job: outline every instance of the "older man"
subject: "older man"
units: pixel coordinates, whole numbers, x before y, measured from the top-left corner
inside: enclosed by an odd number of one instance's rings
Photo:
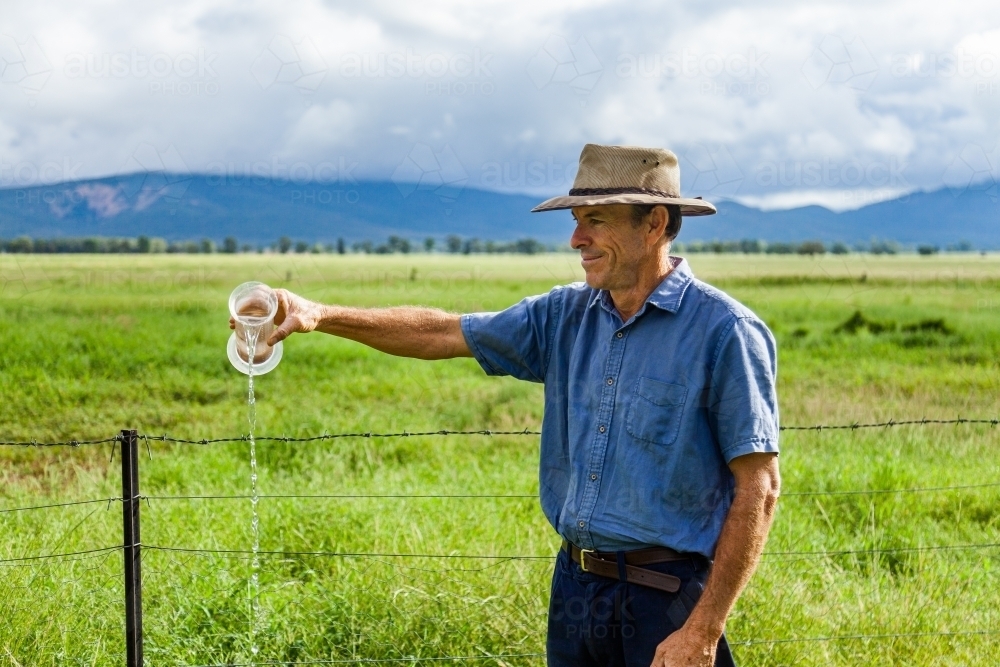
[[[526,299],[504,311],[460,316],[426,308],[360,309],[319,305],[282,290],[272,345],[294,332],[321,331],[351,339],[391,354],[426,359],[474,356],[486,373],[545,383],[545,408],[541,439],[540,492],[543,512],[563,540],[552,582],[547,645],[548,664],[553,667],[733,665],[723,632],[728,614],[757,566],[771,523],[779,490],[775,343],[767,327],[746,307],[694,277],[686,261],[668,254],[684,215],[708,215],[716,211],[707,201],[681,198],[676,155],[664,149],[586,145],[570,196],[553,198],[533,210],[571,209],[577,225],[570,242],[580,253],[587,280]]]

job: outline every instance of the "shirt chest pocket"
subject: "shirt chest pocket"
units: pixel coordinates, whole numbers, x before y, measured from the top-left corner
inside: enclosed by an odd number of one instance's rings
[[[668,445],[674,442],[678,434],[687,393],[687,387],[655,380],[641,376],[636,383],[626,421],[626,429],[629,434],[637,439],[662,445]]]

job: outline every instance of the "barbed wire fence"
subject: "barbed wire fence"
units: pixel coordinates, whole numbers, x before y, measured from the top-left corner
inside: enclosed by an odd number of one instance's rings
[[[249,501],[251,495],[143,495],[139,493],[140,441],[151,459],[150,442],[197,446],[247,442],[250,436],[196,439],[150,434],[127,429],[112,437],[61,441],[0,440],[0,448],[75,448],[111,445],[111,460],[118,451],[122,468],[122,496],[117,496],[0,508],[0,517],[74,507],[122,505],[122,543],[83,549],[0,557],[0,568],[29,566],[42,562],[79,562],[106,559],[119,552],[123,557],[120,575],[125,594],[124,613],[125,651],[120,657],[128,667],[143,665],[142,572],[143,554],[167,554],[183,558],[247,561],[256,557],[298,569],[307,561],[362,563],[355,573],[369,578],[355,583],[353,592],[367,598],[367,605],[389,607],[393,631],[406,630],[432,618],[416,609],[431,600],[435,609],[460,599],[470,607],[496,597],[495,591],[479,590],[455,579],[455,575],[486,572],[508,564],[544,565],[533,572],[521,570],[513,588],[546,587],[554,555],[305,550],[250,550],[174,544],[144,544],[140,538],[140,509],[150,503]],[[362,656],[331,659],[298,658],[219,663],[191,667],[237,667],[257,665],[472,663],[487,661],[506,666],[509,660],[544,658],[544,654],[536,651],[491,652],[471,641],[469,654],[383,657]],[[1000,542],[990,542],[816,550],[764,551],[764,561],[789,562],[814,559],[934,552],[956,552],[1000,549]],[[1000,636],[1000,627],[953,630],[766,638],[729,638],[733,646],[748,646],[952,637]],[[318,494],[259,494],[258,499],[295,500],[367,500],[380,501],[415,499],[452,500],[513,500],[536,499],[538,494],[459,493],[326,493]],[[255,437],[256,442],[307,443],[348,439],[454,436],[540,436],[540,430],[455,430],[327,433],[302,437],[270,436]],[[782,498],[907,495],[983,490],[1000,487],[1000,480],[970,484],[782,492]],[[828,425],[782,426],[782,431],[848,431],[936,425],[985,425],[996,428],[1000,419],[960,418],[950,419],[912,419]],[[444,580],[460,584],[462,594],[418,600],[417,605],[384,598],[382,591],[398,588],[402,579],[422,572],[431,586]],[[210,638],[239,643],[247,627],[231,623],[219,633],[209,633]],[[522,636],[538,632],[540,618],[527,613],[516,619],[515,628]],[[505,636],[506,646],[523,646],[521,637]],[[347,613],[366,614],[366,605],[352,604]],[[486,630],[504,635],[501,623]],[[231,585],[218,591],[222,595],[234,595]],[[420,617],[407,624],[406,614]],[[396,649],[384,640],[388,651]],[[372,586],[372,580],[385,586]]]
[[[493,430],[489,429],[467,430],[454,430],[442,429],[430,431],[364,432],[326,433],[313,436],[300,437],[278,436],[254,436],[255,442],[308,442],[352,438],[386,438],[426,436],[469,436],[473,435],[494,436],[541,435],[541,431],[526,428],[522,430]],[[912,419],[898,420],[894,419],[878,422],[856,422],[832,425],[783,425],[778,428],[782,431],[815,431],[872,429],[920,425],[1000,425],[1000,418],[966,418],[959,417],[952,419]],[[101,439],[56,441],[49,442],[33,440],[0,440],[0,446],[15,447],[77,447],[121,442],[123,436],[119,435]],[[139,438],[147,442],[154,441],[182,444],[204,445],[222,443],[248,442],[250,435],[244,434],[234,437],[195,439],[178,438],[166,435],[146,434],[136,434]]]

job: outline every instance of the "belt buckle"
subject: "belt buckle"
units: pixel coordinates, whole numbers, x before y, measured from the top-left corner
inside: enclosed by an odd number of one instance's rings
[[[591,553],[591,554],[597,551],[593,549],[586,549],[580,548],[580,563],[581,571],[588,572],[588,569],[586,565],[586,554]]]

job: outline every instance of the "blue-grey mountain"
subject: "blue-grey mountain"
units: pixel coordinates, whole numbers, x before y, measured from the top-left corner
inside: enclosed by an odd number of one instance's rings
[[[304,183],[247,177],[235,178],[193,174],[138,173],[126,176],[40,186],[0,188],[0,239],[25,235],[35,238],[101,236],[134,237],[142,235],[175,240],[234,237],[245,243],[268,244],[282,236],[310,242],[383,240],[392,234],[413,240],[454,235],[501,241],[532,237],[548,243],[565,243],[573,228],[569,212],[530,214],[529,210],[541,198],[486,190],[388,182]],[[767,212],[731,201],[718,201],[719,215],[686,219],[680,240],[747,239],[865,243],[874,238],[894,240],[904,245],[930,244],[944,246],[964,241],[983,249],[1000,249],[1000,206],[995,185],[987,184],[957,191],[949,189],[916,193],[839,214],[817,205]]]

